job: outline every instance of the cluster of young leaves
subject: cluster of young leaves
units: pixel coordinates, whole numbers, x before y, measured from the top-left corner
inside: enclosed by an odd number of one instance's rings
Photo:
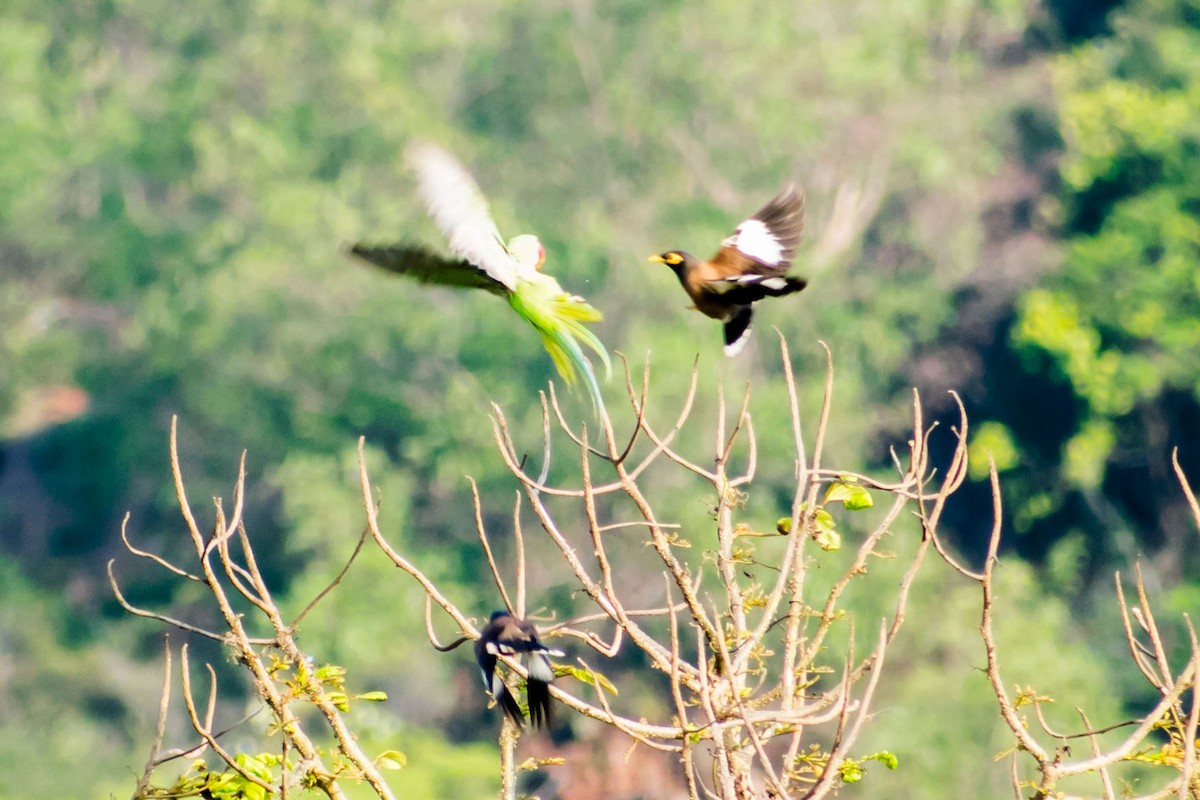
[[[836,521],[826,507],[829,503],[840,502],[847,511],[858,511],[871,508],[875,502],[868,489],[848,479],[830,484],[825,494],[824,503],[815,510],[813,517],[813,540],[824,550],[828,551],[841,549],[841,535],[836,529]],[[791,517],[781,517],[776,524],[776,531],[783,536],[789,534],[791,529]],[[808,506],[804,503],[801,511]]]
[[[839,776],[843,783],[852,784],[861,781],[866,775],[866,762],[873,761],[877,762],[890,770],[896,770],[899,766],[899,760],[893,753],[886,751],[879,752],[855,758],[847,758],[839,766]]]
[[[230,761],[217,762],[224,769],[210,767],[208,759],[196,759],[171,785],[156,785],[150,781],[150,772],[139,786],[138,800],[151,800],[155,798],[196,797],[214,800],[267,800],[279,794],[271,787],[279,787],[286,783],[299,789],[316,789],[319,783],[317,774],[310,767],[302,773],[298,772],[299,762],[280,753],[287,753],[288,747],[281,742],[278,752],[233,752]],[[330,664],[315,666],[306,662],[290,663],[271,650],[266,665],[267,672],[284,690],[285,702],[314,700],[314,682],[318,693],[342,712],[351,712],[351,701],[381,702],[387,700],[386,692],[371,691],[351,696],[346,691],[346,668]],[[340,780],[363,781],[362,771],[335,749],[318,748],[321,757],[330,757],[332,776]],[[402,770],[407,765],[407,756],[401,751],[389,749],[372,758],[375,766],[389,770]],[[277,720],[265,730],[266,737],[279,736],[285,727]]]
[[[351,695],[346,690],[346,668],[333,664],[315,666],[302,662],[292,665],[273,654],[269,670],[271,675],[285,686],[292,697],[308,698],[310,694],[310,678],[315,679],[324,697],[334,704],[337,709],[343,712],[351,712],[351,700],[375,703],[380,703],[389,700],[386,691],[372,690]],[[373,759],[375,764],[389,770],[402,769],[407,763],[407,755],[397,750],[386,750]],[[268,730],[269,734],[275,731]]]
[[[151,787],[134,800],[154,800],[160,798],[204,798],[208,800],[267,800],[277,795],[230,766],[218,772],[211,770],[205,760],[195,760],[172,786]],[[278,779],[274,770],[285,762],[279,754],[261,753],[254,755],[240,753],[235,756],[235,761],[241,769],[266,783],[273,784]],[[287,762],[283,771],[291,770],[295,765]]]
[[[877,762],[890,770],[899,769],[899,760],[896,755],[888,751],[881,751],[872,754],[856,757],[848,757],[842,760],[837,767],[838,778],[844,786],[861,782],[867,775],[867,764],[872,761]],[[818,745],[814,744],[806,751],[797,755],[792,771],[795,779],[804,784],[812,784],[819,780],[828,767],[828,754]]]
[[[382,702],[388,699],[387,692],[377,690],[369,691],[351,696],[347,694],[345,683],[346,669],[340,665],[330,664],[315,667],[303,662],[293,664],[280,658],[272,652],[269,670],[271,675],[285,686],[293,697],[306,697],[310,694],[309,686],[310,678],[315,679],[324,697],[332,702],[341,711],[350,712],[350,699],[374,702]]]
[[[1183,766],[1188,748],[1188,720],[1181,707],[1177,706],[1168,710],[1156,724],[1155,729],[1167,737],[1167,740],[1157,747],[1147,746],[1139,749],[1127,756],[1125,760],[1160,767],[1178,770]],[[1200,787],[1200,777],[1193,777],[1191,790],[1194,794]],[[1192,750],[1200,749],[1200,739],[1192,741]]]

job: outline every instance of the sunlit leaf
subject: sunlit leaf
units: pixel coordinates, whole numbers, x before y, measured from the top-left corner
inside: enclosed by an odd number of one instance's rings
[[[609,693],[615,695],[619,694],[617,688],[607,677],[600,673],[569,665],[556,665],[556,675],[569,675],[585,684],[595,686],[598,682],[600,687]]]
[[[345,677],[346,672],[346,668],[336,665],[324,665],[316,670],[315,675],[318,680],[324,682],[331,680],[339,680]]]
[[[851,784],[856,783],[862,779],[864,775],[864,771],[859,763],[855,761],[847,759],[840,764],[838,769],[840,778],[844,783]]]
[[[859,761],[874,760],[891,770],[896,770],[900,764],[896,755],[888,751],[882,751],[861,758]]]
[[[852,483],[838,482],[830,485],[825,496],[825,502],[842,502],[847,510],[854,511],[866,509],[873,506],[873,497],[865,487]]]
[[[842,545],[840,534],[834,530],[825,528],[819,528],[813,538],[816,543],[825,551],[834,551],[840,549]]]
[[[396,770],[401,769],[407,765],[407,756],[402,752],[395,750],[389,750],[380,754],[375,758],[374,763],[378,766],[385,769]]]

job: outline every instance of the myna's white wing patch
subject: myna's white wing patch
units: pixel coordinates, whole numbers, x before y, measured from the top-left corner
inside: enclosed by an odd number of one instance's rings
[[[724,240],[723,245],[733,247],[746,256],[768,266],[778,266],[784,259],[784,246],[780,241],[762,221],[752,218],[744,221],[738,226],[733,235]]]

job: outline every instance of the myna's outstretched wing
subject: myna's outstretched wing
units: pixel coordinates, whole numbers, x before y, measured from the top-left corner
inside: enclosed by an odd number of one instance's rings
[[[805,197],[797,185],[789,184],[753,215],[739,224],[732,235],[722,241],[722,247],[710,262],[724,277],[749,274],[781,276],[787,272],[803,232],[805,203]]]
[[[709,260],[699,259],[681,250],[671,250],[650,257],[650,261],[666,264],[673,270],[698,311],[725,324],[725,354],[734,356],[747,344],[753,315],[752,304],[766,297],[779,297],[799,291],[806,286],[806,280],[786,275],[803,231],[805,198],[798,185],[788,184],[753,215],[737,225],[733,233],[724,239],[717,253]]]

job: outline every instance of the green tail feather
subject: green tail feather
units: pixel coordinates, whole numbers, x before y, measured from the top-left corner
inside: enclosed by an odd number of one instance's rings
[[[574,337],[561,331],[553,332],[539,329],[544,346],[550,355],[559,373],[570,388],[574,388],[579,381],[578,373],[582,374],[584,384],[588,392],[594,408],[598,410],[604,407],[603,401],[597,379],[591,363]]]
[[[566,328],[570,335],[577,337],[599,357],[605,366],[606,379],[611,378],[611,363],[606,349],[593,332],[584,326],[582,322],[594,322],[602,320],[603,316],[599,311],[585,302],[567,298],[556,299],[554,310],[558,319]],[[580,352],[583,361],[590,364]]]
[[[580,344],[580,341],[596,354],[604,364],[607,376],[611,377],[611,362],[607,351],[594,333],[585,327],[584,323],[599,321],[603,316],[597,309],[558,290],[553,292],[536,291],[542,287],[524,284],[509,296],[510,303],[516,312],[531,323],[537,330],[558,372],[569,387],[574,388],[579,381],[580,374],[595,409],[605,408],[597,379],[591,363]]]

